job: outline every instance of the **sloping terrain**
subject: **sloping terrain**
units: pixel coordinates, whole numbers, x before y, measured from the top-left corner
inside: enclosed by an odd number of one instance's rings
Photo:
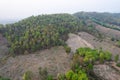
[[[8,52],[7,44],[7,40],[0,34],[0,59],[4,57]]]
[[[120,31],[115,30],[113,29],[107,28],[103,26],[96,24],[95,26],[98,31],[103,35],[107,36],[111,38],[114,38],[119,40],[120,38]]]
[[[36,80],[38,80],[39,77],[38,76],[38,69],[39,67],[46,68],[47,68],[49,73],[54,76],[57,76],[58,73],[63,73],[70,69],[70,63],[69,65],[70,61],[69,56],[67,55],[63,47],[53,47],[55,48],[48,49],[41,51],[36,52],[33,54],[26,55],[22,55],[14,57],[10,57],[7,61],[5,65],[2,67],[0,67],[0,75],[3,76],[11,78],[13,80],[22,80],[23,73],[27,71],[31,71],[36,75],[37,75],[36,77],[35,75],[34,78]]]
[[[97,49],[101,48],[106,51],[111,51],[114,56],[116,52],[118,55],[120,51],[120,48],[116,47],[111,44],[108,43],[104,41],[100,42],[102,41],[100,41],[95,37],[85,32],[81,32],[79,33],[77,34],[79,35],[73,34],[69,34],[69,38],[67,42],[65,42],[69,45],[67,46],[70,46],[72,51],[75,52],[76,49],[80,47],[84,47],[97,48]],[[99,65],[94,65],[94,66],[93,70],[96,76],[100,78],[100,80],[102,79],[103,80],[120,80],[120,73],[119,73],[114,69],[108,65],[104,64],[97,64]]]
[[[97,76],[101,78],[103,80],[120,80],[120,73],[111,68],[110,66],[104,64],[102,65],[95,65],[94,68],[94,72],[96,75]]]
[[[113,55],[113,56],[117,54],[120,54],[119,51],[120,53],[120,48],[117,47],[112,44],[109,43],[105,41],[101,41],[95,37],[85,32],[81,32],[80,31],[79,36],[88,42],[93,46],[94,46],[94,48],[100,49],[101,48],[106,51],[108,51],[112,53]]]
[[[76,50],[77,49],[81,47],[88,47],[93,49],[94,47],[89,43],[85,40],[78,36],[78,35],[70,33],[69,36],[69,38],[66,42],[69,47],[71,47],[72,51],[75,52]]]

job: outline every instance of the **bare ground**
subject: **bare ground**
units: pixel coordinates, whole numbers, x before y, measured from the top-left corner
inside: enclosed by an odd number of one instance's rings
[[[108,28],[105,27],[97,24],[95,24],[96,29],[103,35],[107,36],[111,38],[114,38],[119,40],[120,38],[120,31]]]
[[[81,47],[89,47],[93,49],[94,47],[89,43],[85,40],[78,36],[78,35],[70,33],[69,36],[69,38],[66,43],[67,43],[67,45],[71,47],[72,51],[75,52],[76,50],[77,49]]]
[[[35,74],[38,75],[38,69],[39,67],[46,68],[47,68],[49,73],[54,76],[57,76],[58,73],[63,73],[70,69],[70,64],[69,55],[67,55],[63,47],[59,46],[61,47],[56,47],[49,49],[48,49],[41,51],[35,52],[34,54],[22,55],[14,57],[10,57],[5,64],[5,65],[0,68],[0,75],[2,76],[9,77],[13,80],[22,80],[23,73],[27,71],[31,71]],[[35,77],[34,79],[38,80],[38,76],[33,76]]]
[[[97,76],[101,78],[103,80],[120,80],[120,73],[115,70],[109,66],[104,64],[99,64],[101,65],[94,65],[94,72],[96,75]]]

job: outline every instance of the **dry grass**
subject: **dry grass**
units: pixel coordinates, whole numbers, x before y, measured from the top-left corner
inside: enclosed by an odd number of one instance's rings
[[[4,76],[9,77],[13,80],[22,80],[23,73],[27,71],[31,71],[37,76],[34,76],[38,78],[38,69],[39,67],[46,68],[47,68],[49,73],[55,77],[55,75],[56,77],[58,73],[63,73],[70,69],[70,62],[69,55],[67,55],[63,47],[59,46],[61,47],[56,47],[49,49],[44,50],[42,51],[38,51],[32,54],[24,55],[17,56],[13,58],[14,57],[10,57],[7,61],[7,62],[4,66],[0,68],[0,75]]]

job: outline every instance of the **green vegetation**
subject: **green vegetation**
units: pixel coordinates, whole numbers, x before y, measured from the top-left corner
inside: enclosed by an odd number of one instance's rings
[[[111,53],[106,51],[107,52],[95,49],[85,48],[80,48],[76,50],[76,53],[80,55],[82,57],[84,57],[83,60],[85,63],[94,62],[98,60],[101,62],[103,62],[105,60],[109,61],[109,59],[110,61],[112,56]]]
[[[51,15],[32,16],[16,23],[12,24],[8,24],[3,27],[0,27],[0,33],[2,33],[7,39],[9,43],[9,47],[10,53],[19,54],[29,53],[32,52],[43,49],[49,48],[53,46],[64,45],[65,40],[68,38],[68,33],[72,32],[73,33],[74,33],[83,29],[84,24],[82,22],[72,15],[68,14],[55,14]]]
[[[5,78],[1,76],[0,75],[0,80],[11,80],[9,78]]]
[[[116,63],[117,61],[118,63],[119,57],[118,53],[117,56],[116,54],[114,58]]]
[[[112,57],[111,53],[110,53],[106,51],[106,52],[101,50],[86,48],[80,48],[78,49],[77,49],[75,54],[74,54],[71,66],[71,70],[70,70],[64,75],[60,75],[58,76],[58,80],[92,80],[95,78],[92,78],[93,74],[92,75],[93,71],[93,66],[96,61],[100,61],[100,63],[102,62],[111,60],[111,55]]]
[[[75,72],[71,70],[69,71],[65,74],[66,78],[66,80],[88,80],[87,74],[86,74],[84,70],[80,70],[77,72]]]
[[[31,71],[26,71],[28,72],[25,72],[23,76],[23,80],[32,80],[33,74]]]
[[[117,63],[116,66],[120,67],[120,63]]]
[[[47,68],[42,69],[40,66],[39,71],[39,75],[41,80],[53,80],[53,76],[48,74]]]
[[[70,53],[71,52],[71,48],[68,46],[64,46],[66,53]]]
[[[117,42],[117,46],[120,47],[120,40]]]

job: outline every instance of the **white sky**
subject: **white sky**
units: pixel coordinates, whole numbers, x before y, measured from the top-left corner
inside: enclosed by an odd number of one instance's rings
[[[27,17],[33,15],[45,14],[60,13],[73,13],[81,11],[88,11],[92,12],[90,11],[105,12],[110,12],[119,13],[120,11],[120,0],[0,0],[0,19],[18,19]]]

